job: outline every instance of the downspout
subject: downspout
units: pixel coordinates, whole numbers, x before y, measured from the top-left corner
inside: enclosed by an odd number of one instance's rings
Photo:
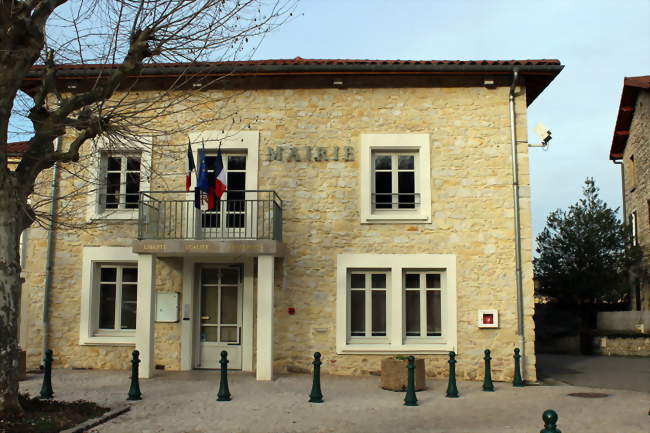
[[[627,223],[626,217],[627,218],[625,198],[625,176],[623,160],[619,159],[620,160],[613,160],[612,162],[617,165],[620,165],[621,176],[621,180],[622,208],[622,213],[623,217],[622,219],[624,224],[628,224]]]
[[[519,190],[519,180],[517,150],[516,132],[515,93],[516,85],[519,75],[518,69],[514,67],[513,74],[513,78],[509,93],[509,107],[511,138],[512,166],[513,197],[514,207],[515,243],[516,277],[517,323],[518,344],[520,349],[521,358],[520,363],[522,377],[525,381],[525,368],[526,362],[524,318],[523,297],[523,285],[522,266],[521,243],[520,211]]]
[[[54,234],[56,223],[56,203],[58,199],[58,181],[59,167],[56,161],[54,164],[51,185],[50,223],[48,232],[46,252],[45,278],[43,296],[43,320],[42,331],[43,335],[42,342],[42,355],[41,360],[45,359],[45,353],[49,348],[49,302],[52,283],[52,275],[54,256],[53,246],[54,242]],[[61,138],[57,137],[57,151],[61,144]]]

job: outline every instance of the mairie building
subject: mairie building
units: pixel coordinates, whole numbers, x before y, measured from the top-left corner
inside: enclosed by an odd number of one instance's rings
[[[222,351],[227,351],[230,369],[254,373],[258,380],[271,380],[277,374],[310,370],[314,352],[322,352],[322,373],[340,375],[378,374],[382,358],[406,355],[424,358],[428,377],[446,377],[450,350],[457,353],[457,375],[463,379],[481,379],[484,349],[491,349],[494,380],[513,379],[513,349],[521,348],[524,380],[535,381],[531,213],[527,121],[527,109],[564,67],[554,60],[460,61],[319,60],[297,59],[195,64],[150,64],[126,84],[131,94],[151,100],[181,78],[187,83],[177,91],[186,97],[176,109],[148,119],[138,140],[122,149],[101,138],[85,143],[80,163],[49,170],[40,177],[39,197],[57,196],[52,212],[58,223],[52,231],[34,225],[23,235],[23,283],[19,344],[27,353],[28,369],[39,366],[45,347],[54,350],[56,368],[128,369],[133,349],[140,351],[142,377],[152,377],[160,370],[215,369]],[[192,188],[187,193],[188,147],[197,168],[202,161],[212,178],[220,160],[227,191],[207,210],[202,197],[195,203],[196,170],[191,175]],[[83,92],[112,70],[114,65],[65,65],[59,67],[55,83],[62,92]],[[36,74],[26,79],[25,92],[39,83]],[[146,131],[169,131],[147,138]],[[73,131],[62,139],[64,145],[74,137]]]

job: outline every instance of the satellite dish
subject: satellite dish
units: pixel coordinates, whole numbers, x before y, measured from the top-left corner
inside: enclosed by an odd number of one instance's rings
[[[551,131],[544,125],[541,123],[537,123],[534,129],[534,130],[536,134],[540,139],[542,147],[543,146],[547,146],[549,141],[552,139],[551,135]]]

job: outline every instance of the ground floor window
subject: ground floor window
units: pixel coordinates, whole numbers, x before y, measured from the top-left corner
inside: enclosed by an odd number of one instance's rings
[[[456,349],[456,310],[455,255],[413,254],[344,254],[337,257],[337,352],[342,353],[361,353],[415,351],[422,353],[434,353]]]
[[[104,330],[135,330],[136,326],[137,291],[137,276],[138,272],[137,265],[109,264],[99,265],[96,289],[98,301],[97,327],[99,331]]]

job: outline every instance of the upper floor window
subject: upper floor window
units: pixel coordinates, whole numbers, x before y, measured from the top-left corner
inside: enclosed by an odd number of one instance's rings
[[[637,215],[637,211],[633,211],[629,216],[629,224],[630,228],[631,240],[633,246],[637,246],[639,245],[638,238]]]
[[[373,178],[372,207],[373,211],[379,211],[383,209],[393,210],[404,209],[414,209],[419,206],[419,194],[416,181],[417,153],[382,153],[378,152],[373,154]]]
[[[104,210],[115,209],[137,209],[139,198],[141,174],[141,156],[138,154],[113,154],[105,154],[103,163],[104,169],[101,174],[103,191],[101,203]]]
[[[244,228],[247,219],[246,217],[250,210],[246,208],[251,207],[252,203],[247,201],[246,192],[246,169],[247,157],[246,153],[241,153],[223,153],[222,158],[223,168],[226,172],[226,179],[227,189],[221,200],[216,198],[214,208],[203,213],[202,220],[202,228]],[[205,158],[205,162],[211,179],[210,183],[214,183],[212,179],[216,176],[215,171],[217,155],[213,153],[206,153]],[[199,151],[199,158],[201,158],[202,151]]]
[[[629,180],[630,190],[634,190],[637,186],[636,171],[634,155],[631,155],[629,159],[628,173],[627,174],[629,178]]]
[[[362,223],[418,223],[431,223],[431,182],[429,134],[361,134],[360,169],[361,204],[360,213]]]

